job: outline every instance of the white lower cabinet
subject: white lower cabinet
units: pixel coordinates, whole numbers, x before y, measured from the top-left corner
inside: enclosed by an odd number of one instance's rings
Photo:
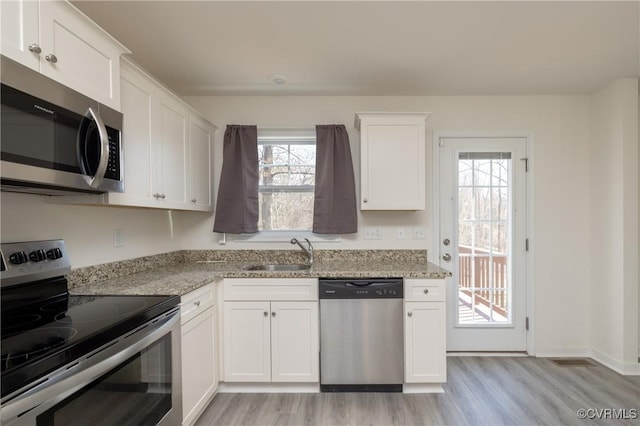
[[[182,383],[183,425],[189,425],[193,424],[212,399],[218,386],[218,365],[216,341],[217,308],[215,302],[215,288],[213,284],[209,284],[182,297],[181,309]]]
[[[315,383],[319,382],[319,348],[317,280],[297,279],[268,279],[262,280],[240,279],[225,280],[224,325],[224,382],[246,382]],[[242,300],[249,296],[242,289],[253,288],[254,285],[261,285],[261,292],[252,296],[268,300]],[[269,300],[271,298],[279,298],[287,300]]]
[[[405,279],[405,301],[404,305],[405,317],[405,383],[446,383],[446,321],[445,296],[446,280]]]

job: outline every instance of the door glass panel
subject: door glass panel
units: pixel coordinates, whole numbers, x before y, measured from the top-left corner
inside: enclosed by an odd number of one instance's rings
[[[458,195],[457,239],[458,243],[458,325],[500,325],[511,324],[512,318],[511,310],[512,282],[510,274],[511,246],[511,182],[511,154],[502,152],[464,152],[459,154],[457,187]]]

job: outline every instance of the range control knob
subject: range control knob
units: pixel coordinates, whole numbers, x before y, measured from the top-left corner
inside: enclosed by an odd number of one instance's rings
[[[60,248],[55,248],[48,250],[46,254],[47,254],[47,258],[51,260],[55,260],[60,258],[63,256]]]
[[[33,250],[29,255],[29,259],[33,262],[40,262],[46,259],[48,257],[43,249]]]
[[[13,264],[19,265],[27,262],[28,258],[25,252],[21,251],[10,254],[9,258],[9,261]]]

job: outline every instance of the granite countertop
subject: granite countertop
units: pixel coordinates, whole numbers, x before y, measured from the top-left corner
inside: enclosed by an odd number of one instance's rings
[[[310,269],[301,271],[246,271],[247,266],[271,263],[305,263],[303,259],[251,257],[245,258],[234,256],[227,260],[215,260],[216,256],[194,255],[190,252],[185,254],[181,261],[164,266],[154,265],[149,269],[95,281],[70,285],[71,294],[111,295],[115,294],[138,295],[183,295],[209,283],[219,281],[225,278],[307,278],[330,277],[393,277],[438,279],[450,276],[449,272],[427,261],[425,256],[368,256],[361,253],[357,255],[345,255],[343,251],[337,254],[321,256]],[[117,269],[112,264],[108,270]],[[92,272],[96,271],[99,267],[92,267]],[[115,274],[102,274],[109,276]]]

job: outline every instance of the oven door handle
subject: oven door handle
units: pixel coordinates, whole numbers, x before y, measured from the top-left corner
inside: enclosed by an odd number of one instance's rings
[[[20,391],[8,401],[2,403],[0,410],[0,423],[10,425],[22,415],[36,416],[63,400],[161,338],[170,331],[179,333],[179,309],[174,309],[158,319],[152,320],[84,356],[80,359],[60,368],[49,375],[38,380],[39,384]],[[27,413],[33,410],[36,412]]]

